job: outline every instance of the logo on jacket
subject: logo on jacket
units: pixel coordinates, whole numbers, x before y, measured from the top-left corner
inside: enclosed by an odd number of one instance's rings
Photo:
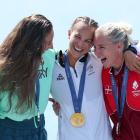
[[[105,94],[112,94],[112,90],[111,86],[105,86],[104,91],[105,89]]]
[[[136,80],[135,82],[134,80],[133,85],[133,89],[136,90],[139,86]]]
[[[38,78],[40,79],[48,77],[47,76],[48,68],[44,69],[43,67],[41,70],[38,70]]]
[[[62,74],[59,74],[57,78],[57,80],[64,80],[65,79]]]
[[[93,66],[93,65],[90,64],[87,69],[88,75],[90,75],[94,73],[95,73]]]
[[[133,91],[132,90],[133,96],[137,97],[135,96],[140,96],[140,90],[138,90],[138,88],[139,86],[137,81],[134,81],[132,85]]]

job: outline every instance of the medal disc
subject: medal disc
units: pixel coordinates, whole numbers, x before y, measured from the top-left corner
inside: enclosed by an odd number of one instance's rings
[[[71,125],[75,127],[79,127],[83,126],[85,122],[85,118],[83,114],[81,113],[76,113],[72,114],[72,115],[70,119]]]

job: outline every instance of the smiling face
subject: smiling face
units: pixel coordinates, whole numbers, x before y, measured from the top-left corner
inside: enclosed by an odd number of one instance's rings
[[[93,44],[93,36],[96,29],[97,28],[92,27],[88,27],[90,26],[86,24],[85,23],[81,21],[77,23],[76,23],[73,28],[69,31],[69,46],[68,53],[69,59],[71,59],[76,62],[80,57],[87,53],[92,46]]]
[[[104,67],[106,68],[113,67],[117,69],[118,68],[121,66],[123,59],[122,54],[122,50],[123,46],[120,42],[116,43],[112,43],[102,32],[97,30],[95,33],[94,42],[95,47],[96,45],[95,49],[95,53],[97,56],[98,57],[101,59],[101,63],[102,62]]]

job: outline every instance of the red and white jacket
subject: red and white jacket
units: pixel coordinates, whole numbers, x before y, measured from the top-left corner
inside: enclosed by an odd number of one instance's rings
[[[123,116],[122,115],[121,131],[120,136],[117,136],[115,131],[117,122],[118,122],[118,117],[115,104],[114,97],[112,93],[112,87],[111,83],[110,76],[111,69],[103,69],[102,74],[102,78],[104,95],[105,103],[107,111],[114,125],[113,130],[113,136],[114,140],[140,140],[140,131],[139,133],[140,127],[140,74],[136,73],[132,71],[129,71],[128,78],[127,86],[126,99],[124,107]],[[124,68],[122,68],[118,75],[114,75],[118,88],[119,100],[120,100],[122,80]]]

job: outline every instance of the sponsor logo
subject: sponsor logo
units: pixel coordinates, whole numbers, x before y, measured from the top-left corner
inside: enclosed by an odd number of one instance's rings
[[[93,65],[90,64],[87,69],[88,75],[93,75],[91,74],[95,73],[93,66]]]
[[[138,89],[139,86],[137,81],[134,81],[132,85],[133,92],[132,90],[132,92],[134,97],[140,96],[140,89]]]
[[[140,90],[135,90],[137,91],[132,91],[134,97],[140,96]]]
[[[65,80],[64,76],[61,74],[60,73],[57,77],[57,80]]]

